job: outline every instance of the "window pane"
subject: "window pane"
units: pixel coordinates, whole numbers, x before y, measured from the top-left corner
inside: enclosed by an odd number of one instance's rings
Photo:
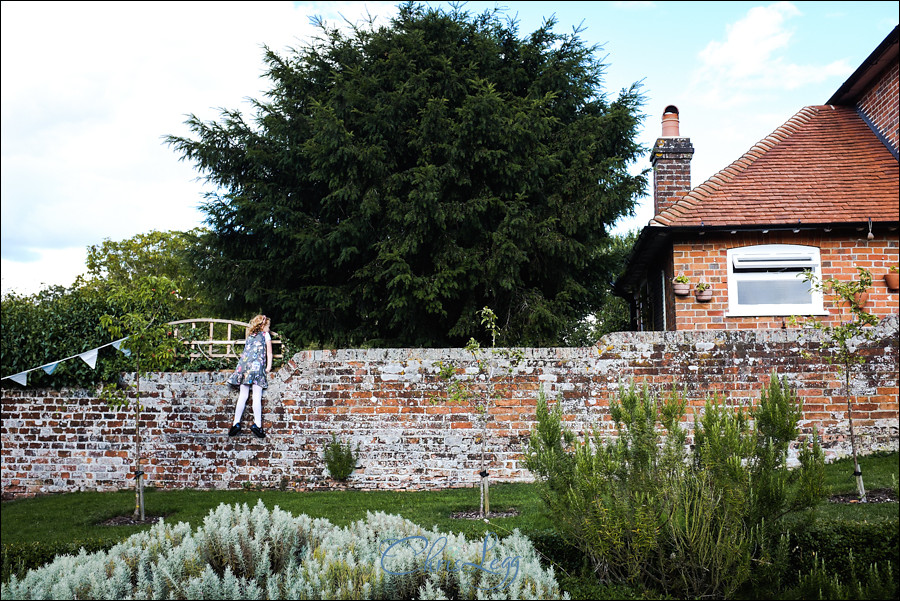
[[[812,305],[811,287],[809,283],[798,279],[798,281],[786,280],[782,281],[774,280],[746,280],[737,282],[738,305],[802,304]]]

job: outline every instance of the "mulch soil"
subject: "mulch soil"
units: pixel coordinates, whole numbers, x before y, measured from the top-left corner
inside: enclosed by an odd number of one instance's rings
[[[882,503],[897,502],[898,498],[891,489],[886,488],[867,491],[866,495],[867,499],[867,503]],[[859,503],[859,498],[858,493],[851,493],[832,495],[829,499],[831,503],[840,503],[844,504]]]
[[[518,510],[512,508],[511,510],[499,512],[489,512],[487,515],[483,516],[477,510],[467,511],[453,512],[450,517],[454,519],[468,519],[470,520],[485,519],[507,517],[511,517],[519,515]]]
[[[154,524],[160,521],[165,516],[153,516],[145,515],[145,520],[135,519],[132,515],[126,516],[116,516],[100,523],[100,525],[109,526],[121,526],[126,525],[130,526],[135,525],[143,525]]]

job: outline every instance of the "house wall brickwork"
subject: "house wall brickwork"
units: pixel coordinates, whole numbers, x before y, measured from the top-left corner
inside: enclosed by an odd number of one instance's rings
[[[655,215],[667,209],[691,190],[691,172],[690,165],[694,150],[689,138],[675,137],[665,137],[657,140],[651,154],[650,159],[654,174],[653,178],[654,186],[654,203]]]
[[[480,469],[481,416],[486,416],[488,469],[494,481],[528,481],[531,477],[522,462],[522,450],[534,421],[538,389],[562,403],[566,423],[581,434],[596,426],[604,433],[613,433],[608,408],[621,382],[633,381],[662,393],[683,386],[690,404],[686,428],[709,394],[718,393],[731,405],[745,407],[758,402],[759,392],[773,370],[787,379],[805,401],[803,431],[817,427],[830,457],[849,453],[845,400],[837,367],[828,363],[817,331],[779,330],[616,333],[606,337],[596,347],[523,349],[524,358],[498,386],[504,394],[482,415],[469,404],[446,401],[446,384],[439,375],[442,366],[454,365],[458,373],[480,378],[470,355],[462,349],[339,350],[302,352],[273,376],[263,401],[267,439],[258,440],[248,433],[229,440],[226,434],[237,395],[224,383],[228,373],[158,373],[141,382],[146,395],[142,414],[144,461],[149,485],[164,488],[239,488],[247,484],[303,490],[331,487],[321,456],[332,432],[360,447],[360,467],[345,486],[363,489],[411,489],[475,485]],[[50,492],[121,489],[131,486],[132,413],[110,408],[91,391],[2,388],[2,489],[4,498]],[[855,425],[864,449],[898,449],[898,316],[892,316],[876,327],[876,340],[860,347],[868,362],[853,379],[853,393],[865,396],[855,404]]]
[[[849,281],[858,279],[857,266],[868,269],[874,278],[865,310],[882,318],[900,312],[900,294],[888,290],[883,278],[891,266],[899,265],[900,239],[895,231],[886,236],[882,232],[872,241],[866,239],[867,231],[854,236],[834,236],[823,231],[794,233],[788,232],[719,234],[711,233],[687,242],[674,242],[673,247],[673,273],[687,275],[693,284],[702,281],[710,283],[714,293],[713,301],[700,303],[693,296],[675,297],[675,326],[677,330],[782,328],[783,317],[728,317],[727,250],[731,248],[763,244],[792,244],[820,247],[823,277]],[[826,297],[825,308],[829,315],[820,318],[824,323],[836,324],[850,313],[845,306],[840,312]],[[785,318],[785,327],[791,327]]]
[[[858,107],[888,140],[895,152],[900,150],[900,65],[895,61],[859,101]]]

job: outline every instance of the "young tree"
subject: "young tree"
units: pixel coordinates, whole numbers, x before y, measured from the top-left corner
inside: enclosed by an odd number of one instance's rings
[[[872,283],[870,271],[857,266],[858,280],[846,282],[833,278],[820,280],[810,271],[805,272],[805,281],[810,282],[813,287],[831,296],[832,304],[839,313],[840,321],[838,325],[829,325],[814,317],[806,318],[804,325],[821,331],[830,345],[831,357],[829,361],[840,366],[847,405],[847,414],[854,468],[860,502],[865,503],[867,499],[861,470],[859,465],[853,419],[853,404],[854,398],[851,393],[850,382],[853,370],[858,366],[865,363],[865,355],[858,352],[858,343],[871,339],[873,334],[872,327],[878,323],[878,318],[865,310],[865,304],[860,297]]]
[[[159,371],[167,369],[174,362],[176,350],[181,343],[171,335],[171,327],[167,323],[171,305],[171,296],[177,293],[171,281],[166,277],[146,276],[130,283],[130,285],[115,288],[109,298],[110,303],[118,309],[117,313],[100,316],[100,322],[114,338],[128,337],[121,347],[131,353],[135,372],[134,396],[135,442],[134,468],[136,489],[135,519],[144,520],[143,473],[141,466],[141,442],[140,417],[142,409],[140,384],[141,372]],[[113,393],[105,396],[111,404],[128,404],[128,396]]]
[[[447,401],[451,403],[460,403],[471,404],[476,414],[473,419],[481,433],[478,439],[480,446],[480,502],[479,515],[490,515],[489,478],[486,449],[488,433],[488,422],[494,401],[501,399],[506,391],[503,384],[509,384],[509,380],[518,364],[524,360],[524,352],[520,349],[498,349],[495,344],[501,332],[497,324],[497,315],[488,307],[484,307],[480,313],[481,323],[491,340],[490,355],[486,355],[480,343],[471,338],[465,348],[470,354],[477,367],[477,374],[458,374],[458,370],[453,364],[441,365],[440,377],[446,384]]]
[[[576,31],[568,35],[555,34],[553,18],[527,37],[519,37],[516,23],[491,12],[472,16],[461,8],[438,9],[404,3],[389,26],[362,25],[344,33],[320,23],[320,37],[285,57],[267,49],[265,59],[272,86],[265,101],[255,101],[252,123],[236,110],[225,110],[218,122],[186,121],[194,137],[168,136],[168,142],[216,187],[203,205],[210,229],[194,259],[215,297],[239,314],[263,305],[298,343],[458,346],[476,335],[477,312],[485,305],[493,307],[510,345],[559,344],[573,325],[598,309],[601,300],[593,283],[609,279],[606,265],[597,251],[607,238],[606,227],[632,210],[647,181],[627,169],[643,150],[636,139],[641,99],[637,84],[610,102],[601,89],[604,66]]]

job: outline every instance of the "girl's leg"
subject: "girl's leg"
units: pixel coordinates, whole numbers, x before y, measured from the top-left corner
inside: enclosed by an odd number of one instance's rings
[[[260,386],[253,384],[253,407],[255,422],[254,422],[258,427],[262,428],[262,403],[261,405],[262,389]]]
[[[235,425],[239,424],[245,408],[246,402],[249,396],[250,386],[246,384],[241,384],[240,389],[239,396],[235,412],[233,423]]]

